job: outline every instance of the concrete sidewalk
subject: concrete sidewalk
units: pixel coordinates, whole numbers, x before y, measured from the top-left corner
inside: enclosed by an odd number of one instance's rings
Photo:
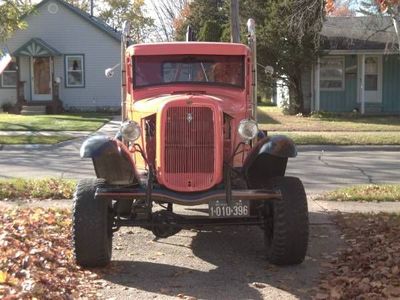
[[[318,211],[350,213],[377,213],[381,212],[390,213],[400,213],[400,202],[361,202],[347,201],[343,202],[337,201],[332,201],[312,200],[312,198],[308,201],[310,207],[312,207],[313,211]]]
[[[70,136],[75,138],[87,136],[91,134],[93,132],[89,131],[0,131],[0,136],[58,136],[63,135]]]
[[[114,136],[117,132],[119,129],[121,122],[121,116],[114,116],[112,120],[107,123],[97,131],[93,134],[103,134],[109,136]]]

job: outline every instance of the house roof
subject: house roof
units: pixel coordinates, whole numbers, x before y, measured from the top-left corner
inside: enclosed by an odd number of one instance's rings
[[[116,30],[97,17],[93,16],[70,4],[63,0],[43,0],[34,7],[38,9],[46,4],[51,1],[57,2],[58,3],[79,16],[91,24],[104,32],[116,40],[119,41],[121,40],[121,33]],[[23,16],[25,17],[31,14],[30,12],[30,14]]]
[[[354,17],[328,17],[324,24],[321,32],[322,38],[322,48],[325,50],[391,50],[398,49],[397,37],[390,17],[380,16],[364,16]]]
[[[41,39],[39,38],[33,38],[30,40],[15,51],[14,50],[13,56],[57,56],[61,55],[61,53]]]

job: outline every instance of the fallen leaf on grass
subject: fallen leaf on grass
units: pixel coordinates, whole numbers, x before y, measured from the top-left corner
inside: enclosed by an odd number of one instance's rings
[[[177,295],[177,297],[182,299],[189,300],[197,300],[197,299],[196,297],[188,296],[182,293],[181,293]]]
[[[329,295],[324,293],[317,293],[315,297],[315,299],[319,300],[328,299],[329,297]]]
[[[391,271],[393,275],[398,275],[399,273],[399,266],[395,265],[397,266],[393,266],[391,270]]]
[[[6,272],[0,271],[0,284],[6,283],[7,279],[7,277],[8,277]]]
[[[400,287],[390,286],[386,287],[383,291],[383,294],[388,297],[391,296],[396,296],[394,297],[400,296]]]
[[[71,216],[69,211],[38,208],[11,208],[3,210],[0,216],[0,235],[1,239],[0,248],[0,285],[0,298],[11,299],[72,299],[81,298],[92,299],[96,297],[92,281],[98,277],[95,273],[83,270],[75,264],[71,246]]]
[[[252,285],[257,288],[261,289],[266,287],[266,284],[258,282],[253,282]]]
[[[400,259],[398,255],[400,252],[400,242],[399,238],[400,226],[400,216],[395,214],[382,214],[359,214],[337,215],[336,220],[343,234],[343,240],[348,245],[346,249],[339,251],[336,257],[332,257],[321,264],[324,267],[318,289],[314,295],[314,299],[374,299],[400,297]]]
[[[172,291],[170,289],[166,288],[161,288],[160,291],[160,293],[167,294],[168,294]]]

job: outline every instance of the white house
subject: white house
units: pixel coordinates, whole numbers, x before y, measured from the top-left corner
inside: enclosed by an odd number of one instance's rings
[[[17,30],[10,39],[6,41],[6,45],[13,57],[13,61],[0,76],[0,106],[6,103],[15,104],[20,108],[24,105],[46,105],[49,110],[57,111],[61,106],[67,110],[95,110],[101,108],[120,109],[120,75],[118,71],[113,78],[105,78],[104,70],[115,65],[120,62],[120,34],[100,20],[61,0],[44,0],[36,6],[35,12],[25,15],[24,19],[28,26],[25,30]]]

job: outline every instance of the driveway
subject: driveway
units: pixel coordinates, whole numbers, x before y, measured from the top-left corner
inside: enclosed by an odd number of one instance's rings
[[[319,213],[311,213],[310,241],[306,261],[299,266],[277,267],[269,264],[265,259],[263,233],[258,227],[229,227],[212,230],[186,230],[166,239],[155,239],[151,232],[136,228],[123,228],[115,235],[111,272],[105,275],[99,297],[106,299],[177,299],[176,296],[187,299],[308,299],[319,278],[320,262],[333,253],[341,244],[338,231],[332,224],[320,221],[327,218]]]

